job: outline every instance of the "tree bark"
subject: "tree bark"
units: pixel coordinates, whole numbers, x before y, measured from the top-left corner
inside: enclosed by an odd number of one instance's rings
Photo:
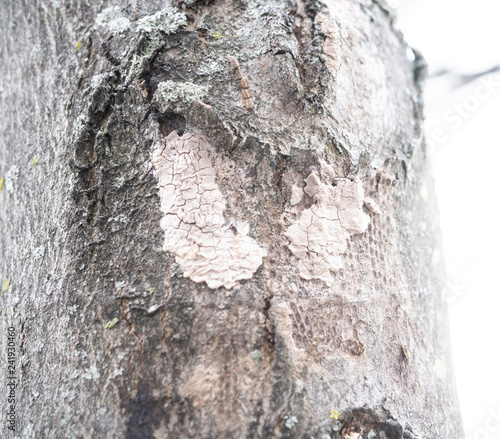
[[[39,0],[1,3],[1,123],[0,176],[5,179],[0,195],[1,300],[3,417],[2,437],[13,437],[9,421],[8,328],[14,328],[16,352],[15,427],[19,438],[115,438],[462,438],[462,432],[450,360],[436,204],[422,129],[421,86],[426,65],[394,28],[389,10],[374,0],[330,0],[329,7],[319,1],[217,0],[166,4],[161,0],[104,2]]]

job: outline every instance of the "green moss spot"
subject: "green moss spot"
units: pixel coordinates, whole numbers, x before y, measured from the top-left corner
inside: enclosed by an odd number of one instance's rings
[[[3,188],[5,179],[2,177],[0,177],[0,192]]]
[[[116,318],[114,318],[106,323],[105,326],[106,329],[110,329],[116,325],[119,321],[119,319],[115,317]]]
[[[336,420],[338,420],[340,415],[340,412],[336,411],[338,410],[332,409],[330,412],[330,418]]]
[[[153,294],[155,290],[155,287],[151,287],[147,289],[147,291],[149,294]]]
[[[80,50],[82,46],[82,42],[80,41],[78,42],[77,42],[75,46],[76,50]]]
[[[36,166],[38,165],[39,161],[40,160],[36,157],[35,156],[32,160],[33,165]]]
[[[217,32],[218,33],[213,33],[210,35],[214,38],[218,40],[223,38],[222,34],[221,34]]]
[[[10,279],[6,278],[3,283],[2,290],[4,292],[5,292],[9,289],[10,285]]]
[[[3,315],[6,316],[7,314],[7,308],[5,307],[3,311]]]

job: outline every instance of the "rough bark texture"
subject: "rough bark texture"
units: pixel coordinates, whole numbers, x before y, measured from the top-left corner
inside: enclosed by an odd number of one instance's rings
[[[11,325],[18,331],[17,434],[23,438],[360,438],[462,438],[449,354],[435,200],[421,131],[422,117],[420,97],[423,63],[406,45],[383,5],[369,0],[331,0],[329,8],[318,1],[244,0],[188,1],[166,5],[164,1],[126,1],[50,0],[14,2],[3,0],[0,12],[1,149],[0,176],[6,179],[0,194],[0,275],[11,283],[1,297],[1,334]],[[183,148],[190,158],[180,172],[197,172],[203,157],[222,206],[207,200],[209,212],[191,218],[189,209],[171,208],[160,184],[178,171],[159,171],[152,158],[171,146],[177,164]],[[174,215],[225,242],[218,264],[188,260],[168,235],[179,231],[160,219]],[[241,241],[264,258],[247,264]],[[2,335],[2,389],[6,381],[6,337]],[[176,185],[175,200],[189,199]],[[6,391],[0,400],[6,408]]]

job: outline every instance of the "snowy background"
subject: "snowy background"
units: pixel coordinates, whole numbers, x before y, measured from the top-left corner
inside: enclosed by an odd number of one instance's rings
[[[429,77],[426,89],[426,138],[431,150],[440,206],[440,213],[448,275],[447,291],[455,372],[466,435],[467,439],[500,439],[500,288],[496,278],[500,273],[499,189],[500,159],[500,0],[393,0],[392,4],[397,12],[396,22],[410,44],[422,52],[429,65]]]

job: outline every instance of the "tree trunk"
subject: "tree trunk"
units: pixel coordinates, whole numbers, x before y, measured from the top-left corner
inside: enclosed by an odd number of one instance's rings
[[[331,0],[329,7],[319,1],[247,0],[187,1],[166,6],[164,1],[118,0],[110,7],[103,0],[44,0],[1,3],[1,118],[0,195],[2,310],[2,437],[13,437],[12,427],[21,438],[421,438],[462,438],[449,353],[436,204],[422,134],[421,83],[425,65],[393,27],[391,15],[377,0]],[[14,346],[17,360],[8,364],[7,348]],[[8,400],[15,393],[14,416]]]

